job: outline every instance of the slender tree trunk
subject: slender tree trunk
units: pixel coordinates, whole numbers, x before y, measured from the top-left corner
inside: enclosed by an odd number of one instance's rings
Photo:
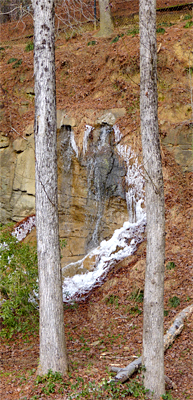
[[[143,363],[145,367],[144,380],[145,387],[154,393],[154,398],[159,399],[161,395],[165,393],[164,372],[164,352],[163,317],[164,275],[165,247],[165,225],[164,194],[160,145],[158,128],[157,97],[157,55],[156,32],[156,0],[140,0],[140,103],[141,129],[144,166],[146,178],[146,202],[147,224],[147,248],[144,303],[143,346]]]
[[[113,23],[111,13],[111,7],[109,3],[109,0],[99,0],[100,16],[100,30],[98,34],[96,35],[99,36],[106,37],[112,34],[113,32]]]
[[[34,63],[35,85],[35,123],[34,127],[35,137],[36,181],[36,217],[37,237],[39,280],[40,314],[40,358],[38,370],[39,375],[47,373],[49,369],[63,373],[67,372],[68,366],[65,341],[63,312],[62,289],[62,281],[60,255],[58,217],[57,167],[56,140],[56,100],[55,77],[55,46],[54,33],[55,29],[54,22],[54,0],[33,0],[34,14]]]

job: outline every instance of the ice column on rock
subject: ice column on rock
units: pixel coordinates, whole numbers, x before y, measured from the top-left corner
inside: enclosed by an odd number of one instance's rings
[[[126,181],[128,188],[126,195],[127,206],[129,215],[129,222],[133,223],[137,221],[140,216],[142,211],[139,211],[144,200],[144,182],[142,166],[138,162],[137,158],[135,154],[131,149],[131,148],[126,145],[122,145],[119,143],[121,139],[122,135],[121,134],[118,126],[114,124],[115,141],[117,144],[117,149],[118,153],[125,161],[127,165],[127,170]]]
[[[72,148],[73,149],[75,153],[77,158],[78,158],[78,148],[76,144],[74,136],[74,132],[72,130],[71,132],[70,141]]]
[[[84,156],[87,150],[88,143],[88,139],[91,132],[94,128],[92,126],[88,125],[86,125],[86,128],[84,133],[83,144],[83,156]]]

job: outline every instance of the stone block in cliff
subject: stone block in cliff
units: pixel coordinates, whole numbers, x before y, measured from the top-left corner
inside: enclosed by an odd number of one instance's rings
[[[97,118],[95,123],[98,124],[102,124],[104,123],[109,125],[112,126],[116,123],[117,119],[123,117],[126,113],[126,112],[125,108],[115,108],[106,111],[102,113],[102,115]]]
[[[35,137],[31,136],[27,141],[21,138],[17,139],[13,144],[13,149],[18,153],[17,158],[15,169],[15,173],[13,185],[13,191],[18,191],[25,192],[29,195],[35,196],[35,166],[34,143],[34,138]]]
[[[23,139],[25,138],[20,137],[16,139],[13,143],[13,150],[17,152],[15,153],[20,153],[24,151],[25,149],[26,151],[27,145],[27,140]]]
[[[162,139],[162,143],[166,146],[168,150],[172,152],[174,156],[177,163],[181,166],[183,171],[193,171],[193,127],[191,123],[186,123],[188,124],[182,124],[170,130],[168,130],[167,135]]]
[[[5,136],[1,133],[0,136],[0,149],[5,148],[9,146],[9,138]]]
[[[27,126],[24,132],[24,134],[27,136],[25,137],[30,136],[34,133],[34,125],[32,122],[31,124]]]
[[[13,192],[10,204],[11,208],[11,217],[13,221],[19,221],[24,218],[31,214],[35,214],[35,197],[19,190]]]
[[[0,149],[0,160],[1,170],[0,191],[1,213],[1,223],[7,223],[10,219],[18,221],[30,214],[35,212],[35,166],[34,143],[34,136],[32,135],[26,139],[19,137],[13,143],[9,143],[9,147]]]
[[[0,164],[1,168],[0,181],[0,201],[1,205],[0,218],[1,223],[7,223],[11,218],[11,207],[10,202],[12,194],[13,188],[13,184],[15,172],[16,157],[16,153],[13,152],[11,147],[10,146],[5,148],[0,149]]]
[[[77,123],[76,119],[68,114],[67,113],[65,110],[57,110],[57,129],[60,129],[63,125],[68,126],[74,127],[78,124]]]

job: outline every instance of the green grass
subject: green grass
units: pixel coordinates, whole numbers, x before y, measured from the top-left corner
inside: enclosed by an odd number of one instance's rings
[[[193,26],[193,21],[188,21],[184,26],[184,28],[189,28]]]
[[[22,59],[20,59],[14,63],[12,67],[14,69],[19,67],[22,63]]]
[[[138,289],[132,292],[130,297],[131,299],[136,301],[137,302],[142,303],[143,301],[144,295],[144,291],[142,290],[138,290]]]
[[[18,59],[13,57],[11,58],[7,61],[7,65],[8,64],[18,61]]]
[[[89,47],[91,45],[92,46],[96,44],[96,41],[92,40],[93,41],[89,41],[87,44]]]
[[[134,28],[127,31],[127,35],[131,35],[133,37],[137,34],[139,34],[139,28],[134,27]]]
[[[125,35],[123,34],[118,35],[120,34],[118,34],[111,42],[111,43],[115,43],[118,42],[119,38],[123,37]]]
[[[171,298],[170,297],[169,302],[170,306],[175,308],[180,304],[180,300],[177,296],[175,296]]]
[[[97,383],[94,381],[90,381],[89,383],[85,383],[83,378],[77,377],[75,383],[69,385],[68,392],[68,400],[81,399],[79,400],[86,399],[98,399],[105,400],[103,399],[109,400],[126,398],[127,396],[131,396],[138,399],[147,399],[147,391],[144,387],[137,379],[133,379],[130,383],[127,383],[123,385],[116,382],[112,380],[108,381],[104,378],[101,383]]]
[[[168,270],[171,270],[175,268],[176,267],[175,263],[170,261],[170,263],[169,261],[166,265],[166,269]]]
[[[164,34],[165,33],[165,29],[161,27],[159,27],[156,29],[156,33]]]
[[[184,20],[187,20],[192,19],[192,15],[188,14],[187,13],[184,17]]]
[[[14,69],[19,67],[22,63],[22,59],[18,59],[13,57],[14,58],[10,58],[7,63],[9,64],[14,63],[12,67]]]
[[[32,51],[34,48],[34,43],[32,42],[30,42],[26,45],[25,50],[27,52]]]
[[[105,301],[107,305],[114,305],[116,309],[119,308],[119,297],[114,295],[115,294],[113,294],[109,295],[109,296],[105,298]]]

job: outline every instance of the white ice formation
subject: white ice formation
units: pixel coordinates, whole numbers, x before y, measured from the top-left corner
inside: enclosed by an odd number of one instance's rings
[[[111,267],[116,263],[133,254],[136,250],[138,245],[143,239],[143,233],[145,229],[146,221],[146,216],[144,206],[144,181],[142,168],[139,164],[136,156],[129,146],[120,144],[121,138],[121,133],[117,125],[113,126],[115,138],[116,148],[119,155],[124,161],[127,167],[126,183],[128,188],[126,196],[127,205],[129,216],[129,221],[125,222],[122,228],[116,230],[110,240],[101,242],[100,246],[94,249],[81,260],[75,263],[72,263],[63,268],[66,270],[73,265],[77,267],[80,272],[72,277],[66,277],[63,282],[63,300],[66,302],[72,302],[87,294],[95,285],[100,284]],[[15,228],[13,234],[19,241],[24,239],[35,225],[35,216],[31,216]],[[93,270],[83,274],[81,270],[83,270],[83,263],[86,257],[95,257],[95,267]],[[94,127],[87,125],[86,126],[83,142],[83,156],[86,153],[89,136]],[[75,141],[73,132],[71,132],[71,145],[78,158],[78,148]],[[105,129],[98,147],[103,146],[106,137],[103,137],[106,133]]]
[[[146,216],[144,207],[144,181],[142,168],[139,164],[136,156],[129,146],[120,144],[121,138],[121,133],[117,125],[113,126],[117,151],[120,157],[126,162],[127,168],[126,182],[128,187],[128,191],[126,195],[127,206],[130,217],[128,221],[124,223],[123,227],[115,231],[111,239],[107,241],[105,240],[101,242],[100,246],[94,249],[87,255],[83,259],[68,265],[64,268],[65,271],[72,266],[75,266],[80,273],[78,273],[72,277],[66,277],[63,282],[63,300],[66,302],[72,302],[83,297],[96,285],[101,283],[104,278],[111,267],[118,262],[131,255],[136,251],[138,245],[143,239],[143,233],[145,229],[146,221]],[[87,257],[91,258],[95,257],[96,260],[94,269],[85,273],[81,273],[83,270],[84,261]],[[87,142],[89,135],[93,128],[90,126],[86,126],[86,128],[83,143],[83,154],[85,154],[87,150]],[[106,134],[105,130],[101,140],[98,147],[101,147],[106,138],[102,138]]]

